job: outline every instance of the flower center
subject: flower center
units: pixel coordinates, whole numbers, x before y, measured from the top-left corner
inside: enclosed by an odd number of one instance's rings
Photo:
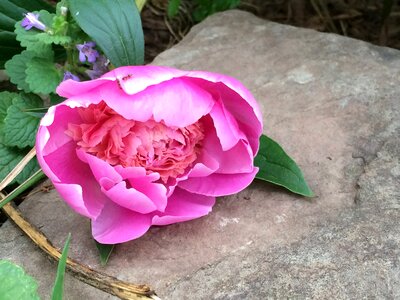
[[[192,165],[197,158],[204,137],[202,125],[200,121],[182,128],[175,128],[167,126],[163,123],[150,120],[143,122],[125,119],[109,107],[103,101],[98,104],[92,104],[86,108],[77,108],[83,122],[79,124],[69,123],[66,133],[85,151],[102,159],[112,165],[122,165],[123,167],[136,166],[144,167],[149,172],[158,172],[162,180],[165,184],[170,177],[175,178],[184,173],[187,168]]]

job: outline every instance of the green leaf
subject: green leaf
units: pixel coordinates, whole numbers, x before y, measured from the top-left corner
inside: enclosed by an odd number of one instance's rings
[[[29,92],[30,90],[29,86],[26,82],[26,75],[25,71],[28,63],[35,55],[35,53],[30,51],[25,50],[20,54],[13,56],[13,58],[5,63],[5,69],[8,76],[9,76],[12,83],[16,84],[18,88],[25,91],[25,92]]]
[[[43,0],[7,0],[10,2],[14,3],[14,4],[31,12],[41,10],[46,10],[50,12],[54,12],[55,11],[55,7]]]
[[[105,54],[114,66],[135,65],[140,65],[144,63],[144,42],[143,33],[140,16],[134,0],[116,0],[112,1],[104,0],[93,1],[85,0],[69,0],[70,6],[71,14],[82,29],[85,32],[93,39]]]
[[[12,31],[15,24],[15,20],[5,14],[1,12],[0,13],[0,30]]]
[[[99,253],[100,259],[102,265],[106,265],[111,254],[113,250],[115,245],[113,244],[102,244],[94,240]]]
[[[63,296],[64,277],[68,255],[67,256],[71,237],[71,234],[69,233],[63,249],[62,254],[59,261],[57,270],[57,274],[53,288],[51,299],[52,300],[62,300]]]
[[[36,132],[38,128],[40,119],[26,111],[26,109],[43,107],[43,102],[40,97],[32,94],[21,94],[13,99],[12,104],[8,109],[6,118],[4,120],[4,137],[3,141],[6,146],[15,146],[22,149],[28,147],[34,147]]]
[[[28,84],[31,91],[35,93],[49,94],[50,93],[55,92],[56,88],[62,80],[62,76],[61,71],[57,69],[54,63],[45,58],[41,58],[35,57],[30,60],[27,64],[26,75],[26,81]]]
[[[39,296],[37,292],[38,285],[36,281],[30,276],[26,274],[24,270],[20,267],[6,260],[0,260],[0,298],[3,300],[40,300]]]
[[[167,14],[169,18],[172,18],[176,16],[179,10],[180,2],[180,0],[169,0],[167,10]]]
[[[2,143],[4,138],[4,119],[6,118],[8,109],[12,104],[13,97],[14,98],[18,96],[18,94],[17,93],[13,93],[5,91],[4,92],[0,92],[0,143]]]
[[[29,12],[25,9],[7,0],[3,0],[1,1],[0,2],[0,12],[13,19],[15,25],[15,22],[21,20],[23,17],[24,13],[25,13]]]
[[[270,182],[274,184],[282,186],[295,193],[309,197],[314,197],[313,193],[307,184],[301,171],[297,165],[285,152],[280,145],[267,136],[262,135],[260,139],[260,148],[258,153],[254,160],[254,164],[259,167],[259,171],[256,176],[256,178]]]
[[[12,58],[14,55],[19,54],[22,50],[22,49],[20,45],[16,39],[16,35],[14,32],[4,31],[0,31],[0,54],[1,52],[0,61],[0,69],[4,69],[5,62]]]

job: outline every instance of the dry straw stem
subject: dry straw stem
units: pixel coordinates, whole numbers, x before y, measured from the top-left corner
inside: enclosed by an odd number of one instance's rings
[[[29,162],[36,154],[36,152],[35,148],[32,148],[29,152],[16,166],[0,183],[0,191],[1,191],[16,178],[19,174]]]
[[[138,300],[149,299],[157,300],[158,298],[148,285],[135,285],[120,280],[116,278],[92,269],[85,265],[79,263],[73,259],[67,258],[67,270],[77,278],[86,283],[122,299]],[[61,253],[59,249],[55,248],[43,233],[25,219],[19,210],[11,205],[11,203],[7,203],[2,209],[9,218],[32,240],[35,244],[52,258],[57,261],[61,258]],[[0,184],[1,187],[3,188],[15,178],[21,172],[23,168],[36,154],[35,149],[32,149],[28,154],[10,173]],[[0,190],[0,202],[6,197]]]

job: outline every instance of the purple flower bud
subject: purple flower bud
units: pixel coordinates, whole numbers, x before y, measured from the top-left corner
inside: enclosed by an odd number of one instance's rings
[[[37,13],[27,13],[26,15],[25,13],[25,18],[22,20],[21,25],[25,30],[29,30],[33,27],[34,27],[40,30],[45,31],[46,27],[40,20],[39,22],[39,14]]]
[[[78,81],[79,83],[80,79],[78,76],[77,76],[68,71],[67,70],[64,74],[64,76],[62,81],[68,80],[69,79],[73,79],[71,80]]]
[[[99,55],[99,53],[94,49],[92,48],[96,46],[97,45],[93,42],[85,42],[84,44],[80,44],[76,45],[76,47],[79,51],[79,59],[81,62],[85,62],[86,60],[86,58],[89,63],[94,63]]]
[[[108,66],[110,62],[105,56],[101,55],[100,55],[94,64],[92,70],[89,70],[85,71],[88,76],[92,79],[96,79],[100,77],[104,74],[109,71],[108,68]]]

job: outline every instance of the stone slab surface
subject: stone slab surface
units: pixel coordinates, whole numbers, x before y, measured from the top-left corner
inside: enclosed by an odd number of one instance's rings
[[[197,220],[163,227],[154,227],[144,237],[117,247],[106,267],[99,266],[94,242],[90,240],[89,221],[71,212],[54,191],[34,194],[21,205],[22,212],[60,248],[68,232],[72,233],[71,257],[122,279],[151,285],[162,299],[244,299],[287,298],[344,299],[377,298],[395,299],[400,297],[400,163],[400,52],[332,34],[325,34],[264,21],[244,12],[232,11],[213,16],[193,28],[181,43],[157,57],[153,64],[173,66],[184,69],[199,69],[225,73],[238,78],[251,90],[262,106],[265,133],[276,139],[299,164],[316,196],[312,199],[301,198],[265,183],[256,182],[237,195],[219,198],[212,214]],[[21,264],[33,275],[40,279],[40,293],[48,295],[56,268],[9,222],[0,228],[0,256]],[[112,299],[112,297],[78,282],[69,276],[66,283],[67,299]]]

